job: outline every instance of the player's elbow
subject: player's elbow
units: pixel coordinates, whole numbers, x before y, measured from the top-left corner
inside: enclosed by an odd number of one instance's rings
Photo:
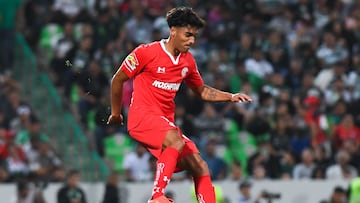
[[[204,86],[200,86],[202,87],[191,88],[195,95],[200,98],[204,100],[205,100],[204,88],[205,90]]]
[[[200,93],[200,98],[205,101],[208,101],[208,99],[206,95],[207,94],[202,93],[201,95]]]
[[[200,98],[205,101],[214,101],[212,100],[215,94],[213,93],[212,88],[209,87],[209,86],[203,85],[205,86],[200,87],[198,91],[199,91]]]

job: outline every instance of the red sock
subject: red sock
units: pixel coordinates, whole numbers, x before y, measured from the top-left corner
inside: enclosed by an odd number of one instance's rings
[[[177,161],[179,155],[179,151],[176,149],[171,147],[167,147],[161,154],[157,162],[156,176],[155,177],[153,191],[152,197],[154,199],[163,195],[164,195],[164,190],[167,185],[170,181],[172,175],[176,167]]]
[[[211,180],[210,175],[203,175],[205,176],[195,177],[194,178],[195,192],[199,203],[216,203],[214,189]]]

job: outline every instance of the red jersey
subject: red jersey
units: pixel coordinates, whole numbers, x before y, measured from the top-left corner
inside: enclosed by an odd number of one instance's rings
[[[174,114],[175,104],[174,99],[183,80],[189,87],[198,87],[203,85],[203,81],[198,71],[194,57],[190,52],[182,53],[175,57],[168,52],[165,47],[164,40],[138,46],[133,52],[129,54],[123,62],[120,68],[129,78],[133,78],[133,92],[129,112],[133,114],[155,114],[164,116],[171,121],[174,122]]]
[[[20,146],[12,146],[6,143],[0,146],[0,161],[1,159],[6,160],[9,156],[10,158],[10,153],[9,151],[11,147],[14,147],[16,151],[17,152],[20,159],[24,161],[26,160],[26,156],[23,150]]]
[[[350,139],[357,143],[360,141],[360,130],[358,127],[354,126],[347,128],[343,125],[342,126],[341,124],[336,126],[334,131],[336,142],[337,147],[341,147],[343,143],[345,140]]]

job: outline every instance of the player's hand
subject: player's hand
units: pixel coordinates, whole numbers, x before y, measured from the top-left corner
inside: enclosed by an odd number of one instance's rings
[[[125,124],[123,122],[123,116],[121,115],[110,115],[107,122],[108,125],[121,125]]]
[[[252,102],[252,100],[248,95],[240,93],[235,93],[237,94],[232,94],[231,101],[232,102]]]

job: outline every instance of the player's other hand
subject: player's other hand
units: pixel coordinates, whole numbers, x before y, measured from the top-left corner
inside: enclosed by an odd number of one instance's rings
[[[232,94],[231,101],[232,102],[252,102],[252,100],[248,95],[240,93],[235,93],[237,94]]]
[[[108,125],[121,125],[125,124],[123,122],[123,116],[121,115],[110,115],[107,122]]]

